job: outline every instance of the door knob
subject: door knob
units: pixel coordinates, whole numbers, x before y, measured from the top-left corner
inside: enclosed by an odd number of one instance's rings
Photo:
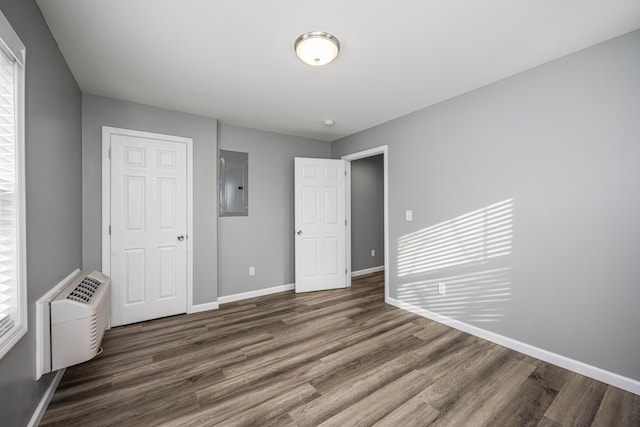
[[[182,235],[178,235],[177,238],[179,241],[183,241],[184,239],[184,235],[180,234]]]
[[[300,230],[298,230],[296,234],[298,235],[302,235],[302,231]]]

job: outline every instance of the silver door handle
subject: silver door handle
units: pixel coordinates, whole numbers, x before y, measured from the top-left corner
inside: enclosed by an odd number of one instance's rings
[[[302,235],[302,231],[300,230],[298,230],[296,234],[298,235]]]
[[[182,235],[178,235],[177,238],[179,241],[183,241],[184,239],[184,235],[180,234]]]

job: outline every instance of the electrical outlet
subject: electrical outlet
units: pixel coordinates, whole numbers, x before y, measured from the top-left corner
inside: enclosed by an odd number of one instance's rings
[[[372,249],[371,252],[371,257],[375,257],[375,249]]]
[[[249,269],[249,274],[250,276],[254,276],[255,274],[255,266],[250,266]]]
[[[445,283],[441,282],[439,282],[438,285],[438,294],[443,295],[447,294],[446,293],[446,287]]]

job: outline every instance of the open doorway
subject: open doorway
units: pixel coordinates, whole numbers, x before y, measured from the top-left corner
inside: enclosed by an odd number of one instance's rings
[[[348,219],[346,236],[347,268],[348,272],[347,281],[350,286],[352,276],[380,272],[384,275],[385,301],[387,301],[389,285],[388,262],[388,169],[387,146],[384,146],[348,155],[342,157],[346,162],[347,181],[346,190],[346,214]]]

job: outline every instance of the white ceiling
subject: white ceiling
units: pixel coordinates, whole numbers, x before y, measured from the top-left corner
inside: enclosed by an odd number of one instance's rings
[[[216,118],[230,124],[330,141],[368,128],[622,34],[640,28],[640,0],[327,0],[314,2],[302,0],[36,0],[82,92],[89,93]],[[292,47],[296,38],[306,31],[328,31],[339,38],[342,50],[336,61],[324,67],[311,67],[298,60]],[[324,119],[336,120],[330,129],[321,124]]]

